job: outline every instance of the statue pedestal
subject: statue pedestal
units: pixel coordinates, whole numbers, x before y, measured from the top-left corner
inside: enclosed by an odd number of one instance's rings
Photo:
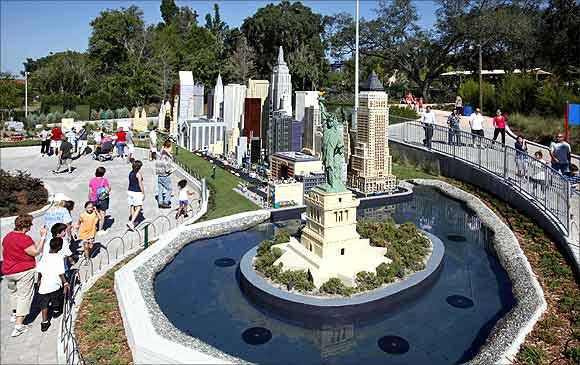
[[[314,284],[318,287],[332,277],[338,277],[345,285],[354,286],[356,274],[361,271],[375,272],[376,267],[382,263],[389,264],[391,260],[385,257],[387,249],[379,247],[371,247],[368,239],[361,239],[356,230],[356,212],[359,202],[349,190],[334,192],[322,187],[314,188],[305,198],[307,224],[302,233],[301,242],[292,237],[289,243],[277,245],[284,253],[274,264],[282,263],[285,270],[310,270],[314,280]]]

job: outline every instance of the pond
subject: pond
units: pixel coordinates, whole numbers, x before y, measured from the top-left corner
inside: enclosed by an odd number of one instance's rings
[[[195,242],[184,247],[171,263],[158,274],[155,280],[155,293],[158,304],[167,317],[178,329],[209,344],[226,353],[246,361],[264,364],[448,364],[468,361],[475,355],[497,321],[515,305],[509,279],[498,261],[492,245],[493,235],[465,205],[442,194],[432,188],[416,187],[413,200],[395,205],[363,209],[358,211],[359,219],[381,220],[391,217],[396,223],[413,222],[423,229],[439,237],[445,245],[445,255],[443,265],[436,279],[418,295],[395,307],[391,306],[371,318],[348,323],[305,323],[295,318],[288,318],[272,313],[248,300],[240,290],[237,265],[244,253],[264,239],[272,237],[275,227],[271,224],[263,224],[246,231]]]

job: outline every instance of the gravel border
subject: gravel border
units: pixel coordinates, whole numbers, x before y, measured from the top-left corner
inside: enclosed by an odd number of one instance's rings
[[[450,184],[437,180],[416,179],[410,180],[413,184],[434,187],[447,196],[463,202],[479,217],[482,223],[494,233],[494,240],[493,244],[501,264],[506,271],[512,283],[512,291],[517,303],[513,309],[496,323],[486,341],[476,356],[466,364],[474,365],[498,363],[503,364],[512,363],[526,337],[531,331],[547,307],[543,291],[529,263],[514,234],[500,218],[478,198]]]

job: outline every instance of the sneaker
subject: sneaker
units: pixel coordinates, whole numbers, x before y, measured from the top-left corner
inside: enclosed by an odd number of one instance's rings
[[[17,337],[26,332],[29,330],[29,327],[28,327],[24,325],[15,325],[15,326],[11,334],[11,337]]]
[[[10,322],[13,323],[16,321],[16,312],[13,311],[10,316]]]
[[[50,321],[45,321],[47,322],[41,322],[41,332],[46,332],[49,328],[51,324]]]
[[[135,228],[133,223],[132,222],[128,222],[127,224],[127,228],[128,226],[129,230],[134,231],[134,227]]]

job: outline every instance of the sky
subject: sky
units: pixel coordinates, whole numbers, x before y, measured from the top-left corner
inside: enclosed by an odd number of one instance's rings
[[[18,74],[23,70],[22,63],[28,58],[36,59],[47,55],[51,52],[60,52],[68,50],[85,51],[88,45],[88,39],[91,33],[90,21],[99,15],[102,10],[138,5],[143,11],[145,23],[154,24],[162,21],[159,7],[162,0],[120,1],[92,0],[63,0],[59,1],[43,0],[0,0],[0,71]],[[231,27],[239,27],[245,18],[251,16],[258,9],[274,1],[248,0],[220,0],[216,1],[196,0],[194,1],[176,1],[177,6],[189,6],[198,12],[200,24],[205,24],[205,14],[213,11],[213,3],[218,2],[222,19]],[[355,13],[355,0],[304,0],[303,3],[322,15],[330,15],[341,12]],[[435,22],[435,5],[433,1],[422,0],[414,2],[420,18],[419,25],[424,28],[430,28]],[[377,6],[379,0],[360,0],[361,17],[374,18],[374,10]]]

